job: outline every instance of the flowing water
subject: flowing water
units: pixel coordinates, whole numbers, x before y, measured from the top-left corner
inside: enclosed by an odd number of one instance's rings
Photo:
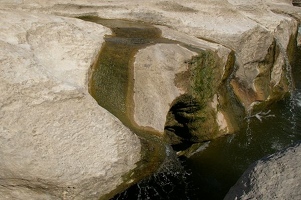
[[[132,86],[128,81],[132,76],[130,68],[133,56],[138,49],[154,43],[161,42],[168,43],[172,42],[161,38],[157,29],[146,26],[120,20],[115,21],[103,20],[96,18],[85,18],[85,20],[93,21],[111,27],[115,35],[106,37],[106,43],[102,50],[92,76],[90,91],[99,104],[107,109],[116,116],[127,126],[133,130],[140,137],[144,147],[144,151],[154,155],[144,155],[142,162],[138,163],[139,169],[135,171],[136,178],[142,180],[112,198],[122,200],[168,199],[185,200],[206,199],[211,200],[222,199],[230,188],[238,179],[250,164],[266,155],[273,153],[294,143],[301,140],[301,92],[300,67],[294,69],[292,74],[296,81],[296,89],[292,91],[290,96],[261,112],[248,117],[238,133],[220,138],[203,144],[190,158],[177,158],[174,151],[167,145],[161,142],[159,138],[151,136],[150,132],[135,127],[131,121],[129,101],[132,93],[127,89]],[[296,66],[301,66],[301,55],[296,56],[300,58]]]

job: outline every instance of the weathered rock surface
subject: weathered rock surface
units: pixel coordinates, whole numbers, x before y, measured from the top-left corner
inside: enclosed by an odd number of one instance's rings
[[[134,95],[135,109],[134,116],[135,120],[139,126],[147,126],[152,127],[158,131],[163,133],[167,114],[170,108],[171,103],[178,97],[185,92],[185,89],[178,88],[175,83],[176,75],[183,72],[188,71],[188,66],[184,62],[191,59],[198,54],[176,44],[156,44],[141,50],[137,53],[134,66],[134,76],[135,80],[134,85]]]
[[[138,138],[117,119],[98,105],[88,93],[88,79],[90,67],[102,45],[104,35],[110,33],[109,29],[99,25],[74,19],[41,14],[31,14],[15,10],[11,12],[0,10],[0,72],[0,159],[0,199],[97,199],[113,190],[123,182],[123,176],[135,167],[135,163],[140,159],[140,143]]]
[[[15,1],[1,0],[0,5],[1,10],[23,11],[72,17],[87,16],[97,16],[103,18],[137,20],[158,25],[163,37],[182,42],[175,44],[157,44],[140,50],[136,56],[134,71],[134,118],[137,125],[149,127],[162,133],[167,126],[174,130],[194,129],[199,120],[210,122],[197,127],[202,128],[203,139],[199,135],[196,141],[211,139],[222,134],[232,132],[239,122],[237,118],[243,119],[241,109],[245,112],[276,101],[283,97],[293,87],[290,83],[290,70],[296,44],[298,25],[301,21],[301,9],[292,5],[292,0],[258,0],[254,1],[234,0],[212,0],[164,1],[152,0],[148,1],[134,0],[130,1],[118,0],[111,1],[85,0],[29,0]],[[70,115],[74,115],[70,106],[78,108],[77,112],[88,113],[98,107],[87,93],[87,71],[97,48],[101,45],[103,35],[109,31],[100,26],[60,17],[52,17],[39,14],[21,14],[17,15],[10,14],[2,21],[5,27],[13,25],[1,32],[3,52],[15,52],[7,54],[3,53],[4,59],[17,64],[6,64],[17,68],[4,71],[5,83],[0,86],[2,90],[7,90],[1,98],[8,99],[2,117],[7,127],[13,126],[13,121],[18,122],[20,130],[28,130],[30,126],[25,123],[36,123],[42,112],[54,124],[51,128],[55,133],[70,128],[65,122],[60,129],[55,127],[65,115],[51,118],[53,112],[69,113],[66,119],[70,120]],[[78,118],[94,125],[99,123],[97,115],[104,125],[93,129],[92,133],[106,132],[97,136],[103,141],[106,136],[115,141],[120,137],[116,132],[137,144],[137,138],[117,122],[117,127],[111,125],[112,117],[100,108],[92,112],[93,120],[84,114]],[[126,148],[129,143],[122,146],[130,152],[114,161],[126,159],[127,155],[131,155],[128,167],[121,174],[130,169],[138,158],[137,150],[141,146],[135,145],[131,148]],[[32,120],[14,115],[17,108],[36,118]],[[38,130],[42,132],[48,128],[46,121]],[[19,61],[26,64],[26,70],[18,65]],[[86,108],[84,102],[90,102],[91,108]],[[23,17],[21,15],[31,16],[29,21]],[[71,129],[80,129],[75,123]],[[94,42],[87,42],[88,38],[93,38]],[[181,118],[182,122],[178,124],[176,118]],[[188,127],[185,121],[193,121]],[[46,21],[40,24],[39,17]],[[50,114],[45,111],[51,108]],[[108,156],[111,162],[113,156]],[[192,111],[198,115],[191,115]],[[61,43],[68,40],[66,44]],[[241,113],[230,113],[236,111]]]
[[[301,180],[301,169],[300,165],[301,161],[301,142],[296,145],[288,148],[282,151],[262,159],[251,165],[232,188],[230,190],[224,199],[226,200],[241,199],[267,199],[265,200],[274,199],[294,199],[296,200],[301,198],[301,192],[300,188]]]
[[[232,76],[231,86],[234,93],[244,107],[246,111],[253,109],[254,105],[260,105],[278,100],[292,88],[287,78],[287,74],[289,70],[289,65],[293,60],[294,49],[297,33],[297,22],[301,20],[300,8],[292,6],[292,1],[288,0],[259,0],[255,1],[233,0],[204,0],[200,1],[190,0],[185,2],[176,0],[170,1],[159,1],[155,0],[142,2],[137,0],[131,1],[115,0],[117,1],[98,1],[94,0],[78,1],[62,1],[58,0],[49,2],[48,1],[24,0],[4,3],[6,9],[10,9],[14,8],[33,11],[38,12],[54,13],[58,15],[71,16],[77,16],[94,15],[104,18],[119,18],[133,20],[138,20],[167,26],[180,32],[199,38],[203,38],[207,40],[215,42],[235,51],[236,60],[235,67],[235,72]]]

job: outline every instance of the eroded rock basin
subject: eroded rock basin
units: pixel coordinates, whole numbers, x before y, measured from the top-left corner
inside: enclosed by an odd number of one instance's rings
[[[293,91],[290,69],[294,51],[296,29],[300,20],[300,10],[291,6],[291,1],[284,0],[247,2],[242,0],[228,1],[219,0],[185,1],[145,1],[142,5],[140,0],[126,1],[69,0],[48,2],[39,0],[13,1],[1,1],[2,29],[0,34],[2,50],[1,55],[1,75],[2,102],[0,115],[1,121],[1,166],[0,195],[12,199],[24,195],[21,199],[28,199],[35,192],[47,198],[81,199],[96,198],[105,194],[124,181],[124,185],[103,198],[107,198],[154,172],[162,162],[159,172],[116,197],[120,199],[221,199],[238,169],[261,153],[272,152],[298,140],[298,106],[300,102],[298,90]],[[122,80],[122,76],[126,77],[124,83],[115,85],[120,93],[103,92],[99,99],[105,100],[112,93],[110,111],[120,118],[131,129],[141,135],[144,155],[137,169],[129,172],[140,157],[140,140],[106,110],[100,107],[87,92],[87,73],[98,48],[103,44],[104,34],[112,31],[102,26],[67,17],[94,15],[106,18],[137,20],[157,24],[164,37],[187,44],[163,42],[156,44],[160,39],[157,31],[146,33],[135,25],[115,23],[113,27],[119,35],[118,27],[132,31],[124,32],[122,37],[107,36],[107,42],[118,43],[119,51],[106,47],[116,57],[103,65],[114,65],[117,56],[122,57],[125,51],[129,55],[128,60],[141,70],[137,76],[124,70],[115,70],[120,76],[109,83]],[[215,123],[209,123],[202,129],[209,134],[214,129],[226,133],[231,130],[235,135],[214,140],[200,148],[180,165],[172,150],[161,141],[167,112],[171,113],[167,130],[178,136],[169,141],[175,144],[187,141],[200,142],[194,136],[200,132],[195,130],[186,137],[181,131],[195,128],[199,119]],[[194,87],[184,88],[192,73],[186,73],[202,63],[212,67],[223,66],[213,69],[196,70],[200,81],[189,82],[209,86],[209,92],[202,96],[192,96]],[[241,116],[240,132],[230,125],[237,116]],[[121,45],[126,43],[140,46],[135,54]],[[273,107],[266,105],[282,99],[290,91],[292,96]],[[252,109],[255,103],[257,110],[247,116],[241,115],[242,111]],[[197,38],[213,41],[216,45],[199,43]],[[237,106],[236,101],[228,101],[236,95],[243,105]],[[196,106],[200,101],[195,97],[204,98],[206,105]],[[220,80],[217,90],[211,87],[215,80]],[[233,115],[226,115],[236,108],[243,109]],[[192,111],[199,111],[206,107],[196,118]],[[140,107],[132,115],[130,111],[137,106],[137,101]],[[49,176],[49,172],[57,172],[58,177]],[[138,58],[147,58],[149,62],[140,62]],[[141,86],[125,81],[133,79]],[[198,49],[210,50],[203,52],[200,57]],[[44,85],[39,79],[51,81]],[[137,33],[137,37],[132,38],[133,29]],[[277,124],[270,123],[269,120],[277,120]],[[264,134],[261,129],[268,124]],[[110,84],[102,84],[108,88],[112,88]],[[184,122],[195,121],[188,126]],[[154,28],[138,25],[144,29]],[[226,174],[224,169],[229,169],[230,174]],[[145,68],[156,68],[146,72]],[[192,37],[182,37],[184,33]],[[202,74],[213,75],[207,78]],[[264,138],[265,132],[270,138]],[[162,77],[161,69],[165,70]]]
[[[101,50],[97,61],[93,67],[89,87],[90,94],[95,98],[99,105],[103,107],[120,119],[120,121],[138,135],[142,144],[142,157],[141,161],[137,163],[137,168],[128,173],[124,178],[124,184],[103,198],[113,197],[112,195],[122,191],[134,183],[155,173],[165,158],[166,150],[166,145],[163,140],[159,136],[160,134],[152,130],[137,126],[132,119],[132,92],[130,88],[133,87],[131,80],[133,79],[133,73],[132,64],[135,53],[141,48],[161,40],[160,31],[154,27],[148,26],[141,23],[137,23],[124,20],[108,20],[95,17],[81,17],[81,19],[98,23],[111,28],[113,34],[105,37],[105,43]]]
[[[158,43],[175,44],[176,41],[161,38],[160,32],[157,28],[142,24],[120,20],[105,20],[87,17],[82,19],[96,22],[111,28],[115,34],[106,38],[106,43],[99,56],[98,63],[95,65],[90,85],[90,92],[100,105],[108,110],[116,116],[127,126],[139,135],[144,145],[144,159],[130,177],[134,182],[130,181],[118,190],[125,188],[139,180],[144,179],[131,187],[126,191],[115,196],[114,199],[175,199],[222,199],[230,188],[247,167],[251,163],[265,155],[275,152],[301,139],[299,132],[300,127],[296,125],[301,118],[300,109],[298,102],[300,97],[298,90],[289,98],[271,107],[266,111],[262,111],[262,118],[258,119],[257,115],[247,116],[241,125],[240,131],[230,136],[220,138],[206,143],[193,153],[190,158],[177,159],[162,139],[161,133],[148,127],[140,127],[133,119],[133,81],[133,65],[135,56],[139,49]],[[261,126],[264,119],[265,127]],[[165,165],[160,166],[165,159]],[[296,113],[291,117],[292,112]],[[294,124],[293,129],[290,127]]]

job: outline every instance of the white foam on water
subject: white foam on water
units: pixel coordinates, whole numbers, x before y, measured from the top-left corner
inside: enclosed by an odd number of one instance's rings
[[[293,95],[293,100],[295,105],[299,107],[301,107],[301,91],[296,91]]]
[[[281,145],[278,141],[274,141],[272,144],[271,148],[275,151],[279,151],[284,148],[283,145]]]

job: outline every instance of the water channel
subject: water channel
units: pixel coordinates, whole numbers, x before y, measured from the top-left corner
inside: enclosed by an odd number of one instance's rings
[[[144,155],[146,159],[141,166],[136,179],[144,179],[112,198],[117,200],[152,199],[175,199],[180,200],[189,199],[194,200],[199,199],[218,200],[223,198],[227,192],[251,163],[267,155],[280,150],[301,140],[301,82],[300,78],[301,72],[301,54],[297,55],[298,61],[294,68],[295,88],[290,95],[281,101],[274,104],[261,113],[262,118],[251,116],[246,119],[239,132],[205,143],[189,158],[178,158],[169,146],[161,143],[160,138],[152,135],[157,135],[149,130],[142,130],[136,127],[131,120],[130,112],[131,106],[128,102],[131,94],[128,90],[131,86],[127,80],[133,75],[128,67],[133,61],[131,59],[138,49],[154,43],[163,42],[171,42],[160,38],[160,33],[155,29],[148,31],[149,35],[142,31],[151,27],[140,24],[137,28],[137,24],[121,21],[112,21],[86,17],[84,19],[102,24],[111,28],[115,35],[106,37],[106,43],[99,57],[98,63],[91,81],[90,91],[98,103],[116,116],[139,136],[144,144],[145,152],[150,152],[155,155]],[[134,33],[129,31],[135,31],[136,37],[131,37]],[[157,170],[164,159],[164,164]],[[127,48],[130,42],[131,49]],[[102,72],[97,72],[100,68]],[[146,139],[145,135],[150,135]],[[130,59],[122,59],[126,57]]]

